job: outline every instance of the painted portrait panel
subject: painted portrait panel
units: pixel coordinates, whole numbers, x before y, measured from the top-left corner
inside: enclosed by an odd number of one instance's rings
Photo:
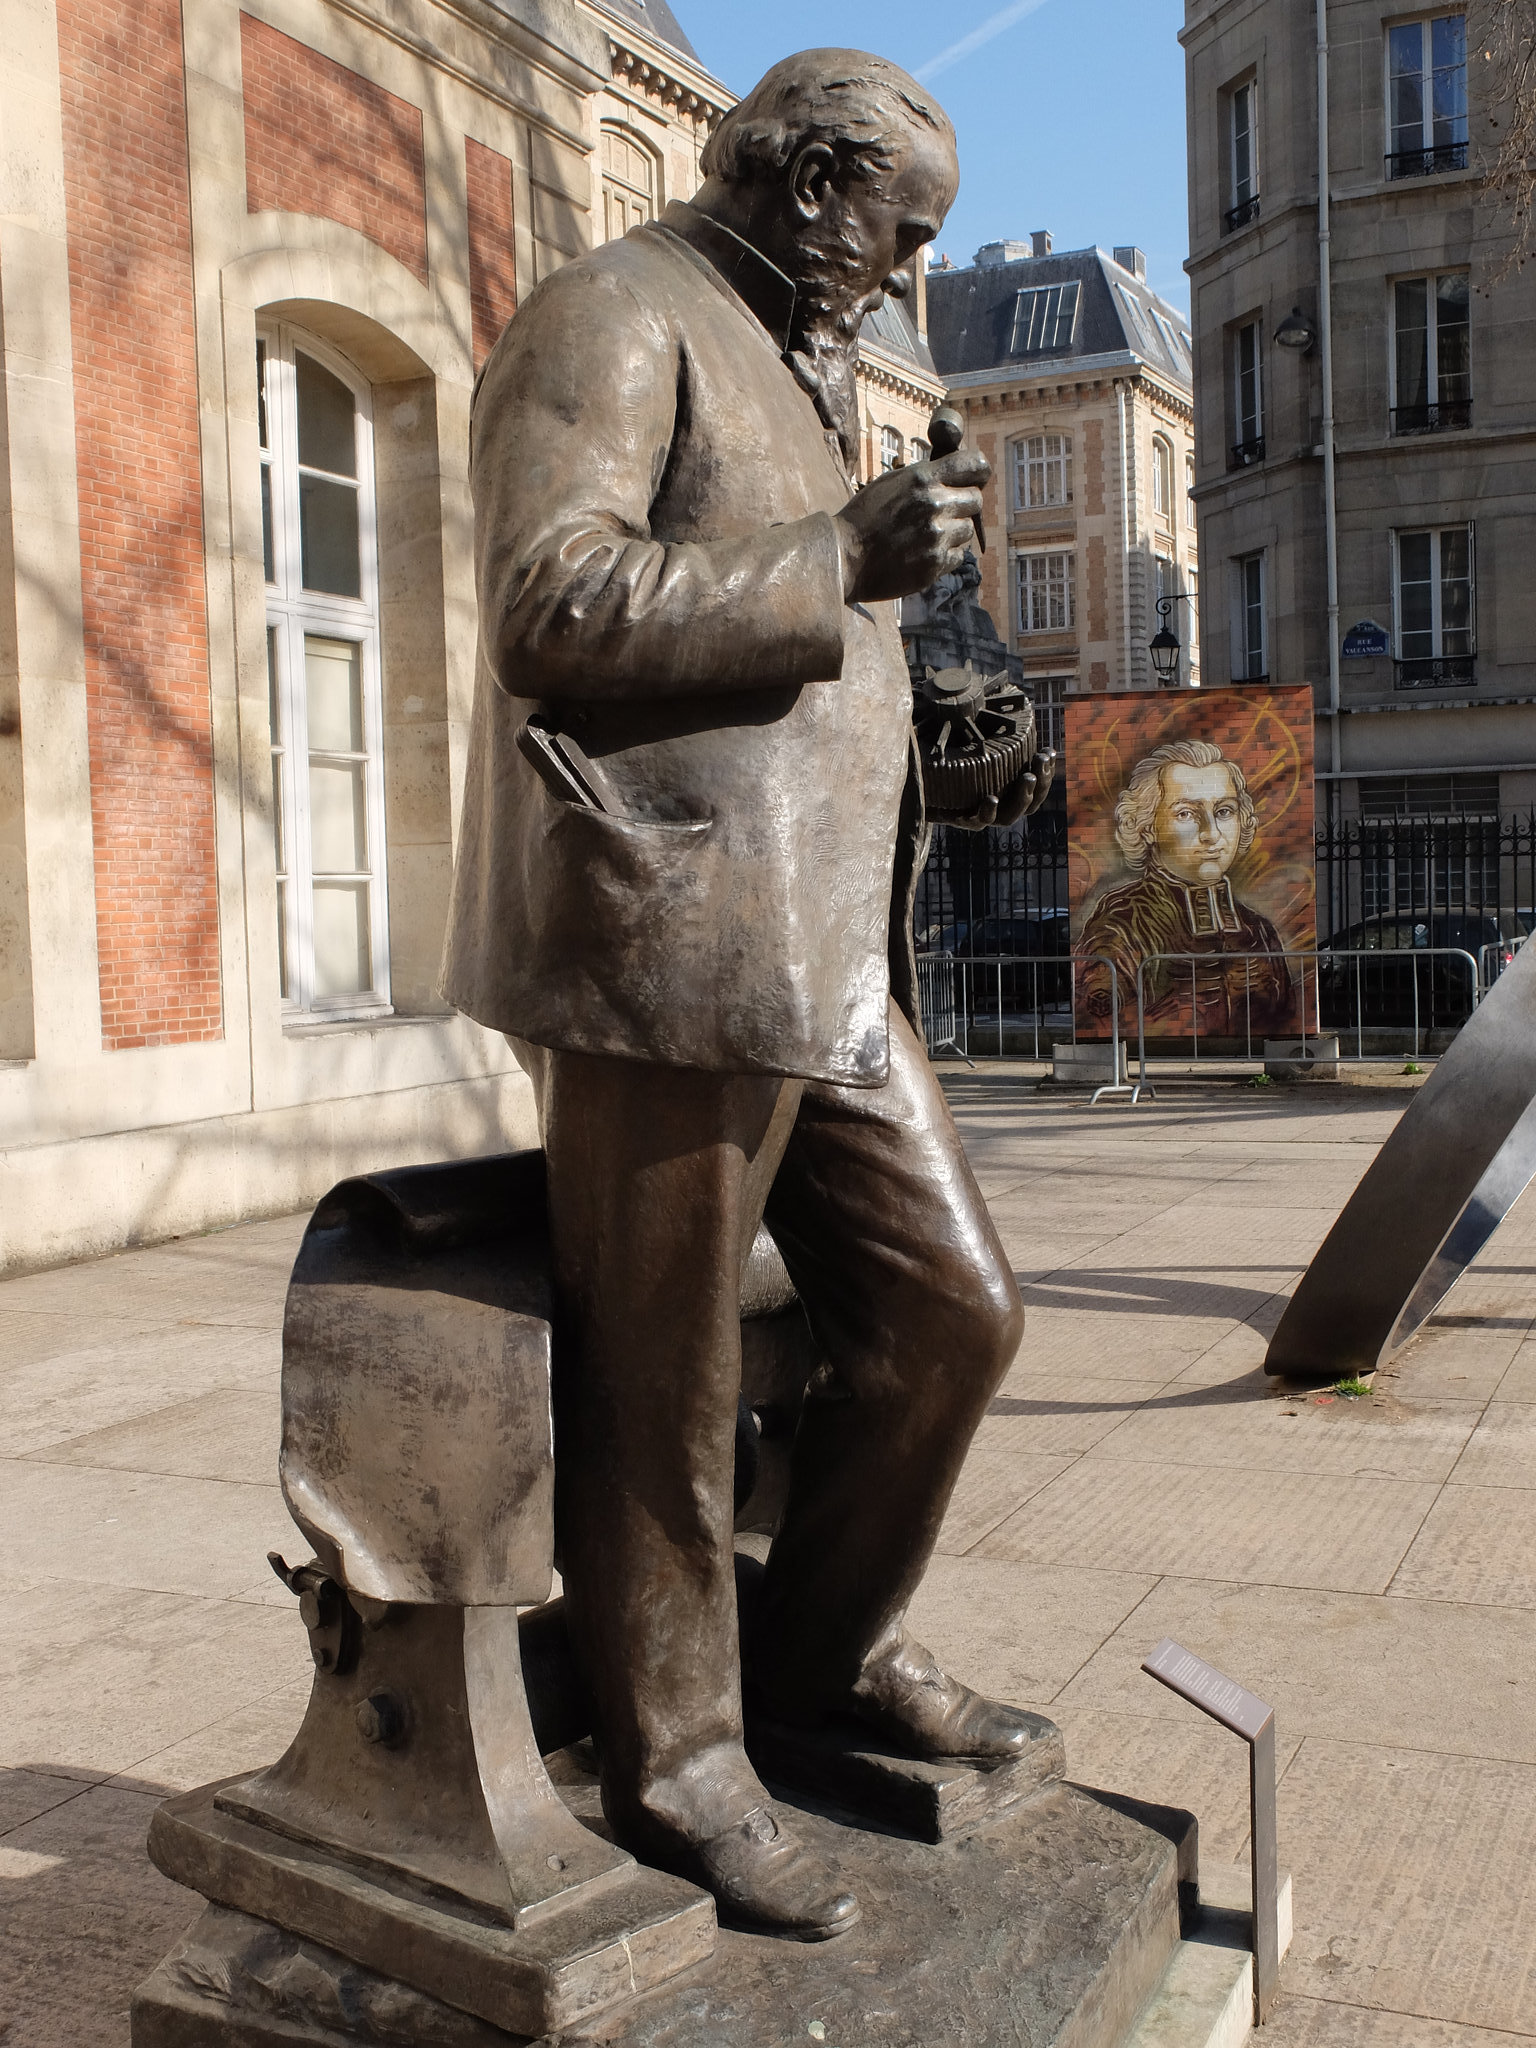
[[[1148,1038],[1253,1042],[1298,1033],[1312,978],[1311,965],[1285,956],[1315,947],[1313,703],[1309,685],[1078,697],[1067,700],[1065,742],[1073,950],[1083,964],[1077,976],[1079,1036],[1108,1037],[1117,978],[1123,1034],[1135,1034],[1137,967],[1141,968]]]

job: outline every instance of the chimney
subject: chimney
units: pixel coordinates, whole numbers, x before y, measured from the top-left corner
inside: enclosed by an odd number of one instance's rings
[[[1143,251],[1134,246],[1115,247],[1113,252],[1114,260],[1118,266],[1134,275],[1140,281],[1145,281],[1146,273],[1146,259]]]
[[[1051,256],[1053,249],[1053,237],[1049,230],[1036,230],[1031,234],[1032,256],[1037,259]]]
[[[1031,249],[1022,242],[1002,240],[983,245],[976,253],[975,267],[983,269],[1003,267],[1014,262],[1028,259],[1031,254]]]

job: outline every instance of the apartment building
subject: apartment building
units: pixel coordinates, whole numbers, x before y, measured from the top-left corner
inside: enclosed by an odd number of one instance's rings
[[[1478,152],[1488,133],[1479,101],[1488,73],[1457,4],[1408,9],[1372,0],[1188,0],[1186,29],[1198,512],[1205,583],[1202,656],[1208,680],[1311,682],[1315,691],[1320,805],[1330,817],[1497,816],[1536,802],[1536,265],[1500,276],[1508,233],[1484,202]]]
[[[985,500],[981,595],[1053,730],[1052,709],[1072,692],[1154,687],[1149,645],[1159,629],[1159,598],[1183,647],[1174,681],[1190,686],[1202,679],[1197,637],[1190,624],[1199,604],[1198,548],[1190,492],[1195,479],[1190,340],[1183,314],[1148,289],[1143,252],[1133,247],[1055,253],[1048,232],[1026,242],[998,242],[980,249],[971,267],[931,267],[927,277],[928,337],[936,367],[968,425],[967,439],[993,463]]]

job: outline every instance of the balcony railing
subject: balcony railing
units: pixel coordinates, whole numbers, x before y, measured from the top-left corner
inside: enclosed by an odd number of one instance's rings
[[[1230,452],[1230,467],[1234,469],[1246,468],[1260,463],[1265,459],[1266,445],[1263,436],[1234,444]]]
[[[1395,664],[1395,689],[1411,690],[1453,687],[1476,688],[1476,657],[1471,655],[1400,659]]]
[[[1469,143],[1463,142],[1437,145],[1429,148],[1389,153],[1386,158],[1388,178],[1394,180],[1468,169]]]
[[[1419,435],[1470,428],[1472,416],[1472,401],[1462,400],[1393,408],[1391,412],[1391,430],[1394,435]]]
[[[1243,228],[1259,217],[1262,208],[1259,194],[1254,194],[1225,212],[1223,216],[1223,232],[1230,234]]]

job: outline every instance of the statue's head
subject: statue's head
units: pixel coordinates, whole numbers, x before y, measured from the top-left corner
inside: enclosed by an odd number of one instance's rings
[[[954,128],[943,110],[910,76],[886,60],[853,50],[823,49],[799,53],[777,64],[718,125],[702,156],[706,185],[700,200],[721,212],[797,285],[797,324],[802,342],[852,347],[863,319],[885,295],[904,296],[911,288],[913,259],[937,234],[959,188]]]
[[[1177,741],[1160,746],[1137,763],[1115,807],[1115,836],[1127,864],[1143,872],[1153,863],[1189,886],[1210,886],[1222,881],[1237,858],[1252,846],[1257,827],[1257,811],[1240,766],[1224,757],[1219,747],[1208,741]]]

